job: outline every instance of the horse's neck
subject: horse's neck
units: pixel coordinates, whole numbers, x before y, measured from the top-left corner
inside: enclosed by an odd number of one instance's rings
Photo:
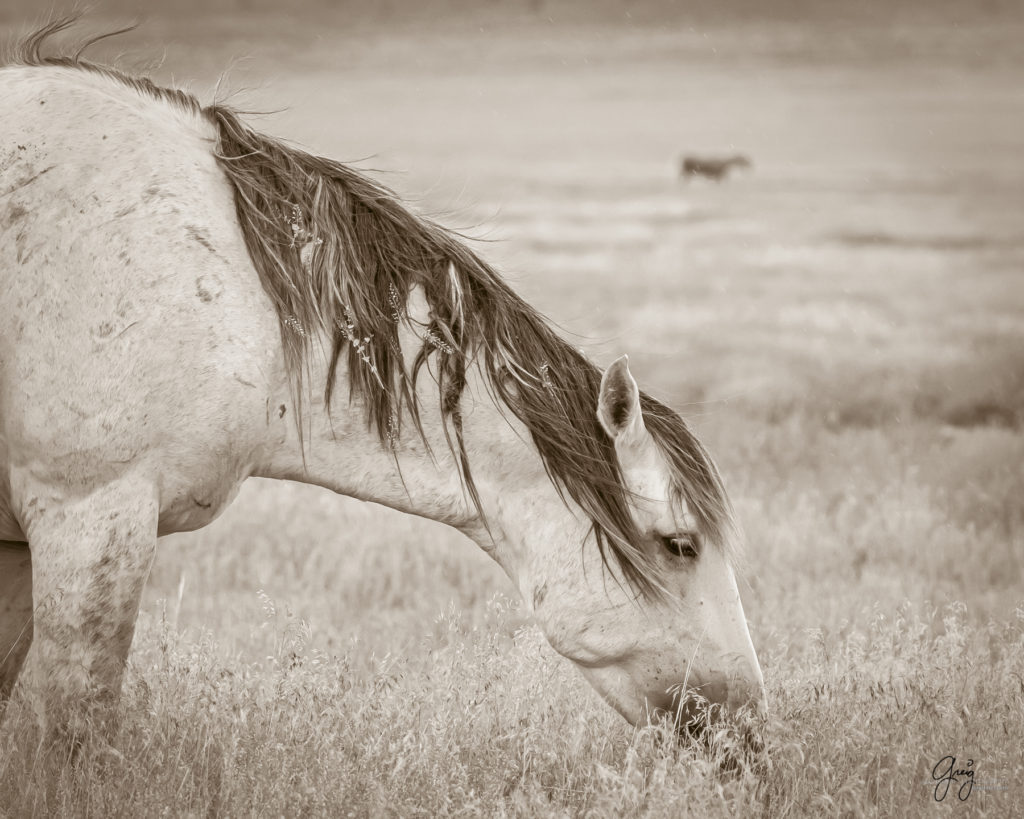
[[[271,414],[292,413],[292,423],[277,426],[277,432],[267,439],[254,475],[293,480],[325,487],[337,493],[382,504],[406,512],[452,525],[475,537],[486,531],[464,487],[458,457],[451,451],[442,422],[437,384],[424,369],[416,384],[424,437],[406,414],[393,441],[383,440],[369,424],[365,406],[359,395],[349,397],[348,374],[343,362],[339,364],[335,392],[329,412],[322,395],[327,369],[322,355],[313,351],[299,401],[295,400],[292,386],[283,374],[271,404]],[[518,436],[487,396],[487,391],[471,382],[463,397],[467,448],[475,481],[482,494],[488,494],[502,454],[527,463],[532,455],[525,436]]]

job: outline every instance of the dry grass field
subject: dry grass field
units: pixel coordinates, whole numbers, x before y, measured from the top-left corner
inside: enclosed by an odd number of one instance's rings
[[[1024,812],[1024,98],[1024,17],[899,15],[883,20],[764,21],[742,16],[630,16],[604,3],[601,14],[548,15],[540,2],[533,11],[432,16],[288,16],[280,8],[226,16],[154,15],[141,30],[97,52],[133,66],[163,56],[155,76],[186,83],[207,100],[222,68],[234,65],[225,83],[264,129],[376,173],[420,209],[469,232],[527,296],[603,363],[626,351],[641,384],[685,413],[721,464],[748,539],[741,589],[771,699],[763,758],[729,771],[718,765],[735,739],[726,729],[707,747],[671,741],[658,726],[634,730],[606,707],[522,613],[509,581],[475,546],[449,529],[298,485],[252,481],[214,526],[164,539],[144,601],[126,678],[119,733],[90,744],[76,764],[39,756],[17,724],[0,735],[0,816],[926,816],[1021,816]],[[676,179],[682,152],[748,154],[754,166],[720,184]],[[936,802],[932,768],[949,754],[976,770],[973,792]],[[29,15],[0,15],[0,33],[15,32]]]

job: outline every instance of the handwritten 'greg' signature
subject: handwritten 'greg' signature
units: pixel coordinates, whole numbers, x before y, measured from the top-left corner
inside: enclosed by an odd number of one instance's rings
[[[949,792],[951,786],[957,785],[956,796],[961,801],[966,801],[971,794],[974,784],[974,760],[970,759],[961,767],[957,767],[956,756],[948,755],[940,759],[932,769],[932,779],[936,781],[934,797],[937,802],[943,801]]]

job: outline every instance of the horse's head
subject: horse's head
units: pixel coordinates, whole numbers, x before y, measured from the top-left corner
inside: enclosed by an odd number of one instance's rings
[[[678,416],[640,393],[623,356],[604,373],[593,412],[612,443],[632,543],[614,543],[606,525],[603,549],[595,548],[595,521],[592,507],[589,519],[552,489],[548,470],[520,492],[516,466],[507,461],[503,468],[505,492],[498,505],[505,508],[501,523],[503,539],[494,554],[517,584],[553,648],[579,666],[586,679],[627,719],[637,724],[656,711],[675,712],[683,702],[683,723],[694,694],[732,710],[745,705],[763,711],[765,700],[763,679],[747,627],[727,543],[732,529],[729,506],[715,469],[694,439],[686,439],[697,450],[683,448],[665,429],[685,429]],[[594,468],[596,493],[611,491]]]

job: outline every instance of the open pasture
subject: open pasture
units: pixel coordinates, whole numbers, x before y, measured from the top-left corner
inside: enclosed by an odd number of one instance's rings
[[[160,17],[96,53],[132,65],[164,53],[156,78],[186,82],[204,99],[231,58],[246,54],[224,81],[237,107],[277,112],[253,118],[261,128],[369,170],[428,212],[482,240],[478,248],[603,365],[626,351],[641,386],[684,412],[722,468],[748,539],[740,589],[768,687],[770,711],[761,765],[721,774],[716,762],[734,738],[725,731],[709,749],[668,743],[660,728],[628,729],[524,617],[501,570],[455,531],[302,486],[251,480],[224,516],[205,530],[164,539],[147,590],[124,687],[122,727],[111,743],[88,747],[77,765],[37,757],[17,729],[0,737],[0,815],[330,815],[771,816],[930,815],[937,808],[995,817],[1024,811],[1024,167],[1024,63],[1018,55],[1022,21],[980,18],[955,28],[942,20],[787,24],[731,19],[628,22],[612,12],[585,23],[529,14],[419,21],[252,17]],[[719,184],[676,179],[682,152],[748,154],[754,165]],[[938,806],[932,769],[946,755],[974,761],[975,787],[964,803],[951,791]],[[0,18],[5,35],[29,19]]]

